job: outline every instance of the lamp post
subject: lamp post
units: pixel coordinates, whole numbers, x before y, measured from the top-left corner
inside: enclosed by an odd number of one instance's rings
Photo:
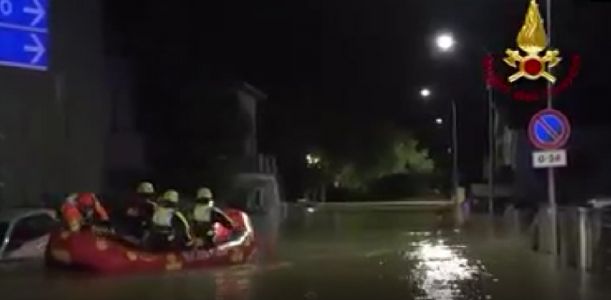
[[[487,172],[488,178],[488,208],[491,215],[494,213],[494,180],[495,150],[496,141],[495,140],[495,114],[492,87],[488,85],[486,86],[488,105],[488,168]],[[452,100],[452,116],[453,124],[452,135],[454,147],[453,156],[453,186],[455,194],[458,188],[458,166],[457,115],[456,101]],[[444,53],[450,52],[455,48],[456,42],[452,33],[446,32],[435,35],[435,47],[437,51]]]
[[[453,149],[452,153],[453,169],[452,175],[453,189],[454,196],[456,201],[459,201],[458,196],[459,181],[458,162],[458,133],[457,126],[458,128],[456,103],[453,98],[451,102],[452,114],[452,139]]]
[[[458,197],[459,180],[458,163],[458,134],[457,109],[455,99],[451,99],[451,111],[452,127],[451,131],[452,139],[452,193],[454,197]],[[451,32],[443,32],[435,35],[435,46],[438,51],[444,53],[451,52],[455,48],[456,42],[455,38]]]
[[[459,185],[458,158],[458,133],[457,126],[458,128],[456,103],[452,98],[451,105],[451,118],[452,120],[451,137],[452,170],[452,193],[456,198],[457,194]],[[420,90],[420,94],[423,99],[429,98],[433,93],[427,88],[423,88]],[[435,119],[435,124],[440,125],[440,126],[444,124],[444,119],[439,117]]]

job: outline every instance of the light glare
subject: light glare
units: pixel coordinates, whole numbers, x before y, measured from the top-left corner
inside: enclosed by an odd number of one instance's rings
[[[423,88],[422,90],[421,88],[420,95],[425,98],[430,96],[431,95],[431,91],[427,88]]]
[[[454,47],[455,41],[452,35],[451,34],[445,33],[446,34],[441,34],[437,36],[436,41],[436,45],[438,49],[445,52],[450,50]]]

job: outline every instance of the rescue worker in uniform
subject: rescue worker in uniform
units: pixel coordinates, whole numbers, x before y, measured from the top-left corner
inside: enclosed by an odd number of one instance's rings
[[[172,250],[186,246],[191,246],[193,243],[190,231],[190,227],[185,217],[178,209],[179,199],[179,195],[177,191],[173,190],[169,190],[164,193],[155,209],[151,219],[149,235],[146,239],[146,243],[154,250],[160,251],[167,250]]]
[[[215,233],[214,228],[214,224],[218,222],[228,229],[233,230],[235,226],[234,222],[224,213],[221,210],[214,206],[213,193],[209,188],[203,187],[198,189],[196,196],[196,202],[192,212],[193,230],[195,236],[202,241],[204,247],[209,248],[214,247],[214,237]]]
[[[90,226],[102,222],[109,222],[109,217],[107,212],[94,193],[79,193],[69,195],[61,208],[61,213],[63,221],[69,230],[75,232],[80,230],[84,226]]]
[[[156,207],[155,196],[155,190],[153,184],[149,182],[141,182],[137,188],[136,195],[128,204],[125,212],[130,229],[130,233],[138,237],[142,237],[145,230],[149,227],[149,223],[152,217]]]

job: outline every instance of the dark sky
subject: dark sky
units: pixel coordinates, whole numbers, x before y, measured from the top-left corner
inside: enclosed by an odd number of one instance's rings
[[[283,152],[292,147],[303,147],[334,139],[336,131],[358,131],[386,122],[394,122],[418,134],[427,146],[443,148],[449,143],[449,131],[433,127],[434,117],[448,117],[450,98],[458,102],[463,167],[472,173],[479,171],[486,140],[486,101],[480,66],[484,53],[489,50],[500,58],[507,47],[516,48],[515,37],[521,25],[528,0],[417,0],[315,0],[154,1],[108,1],[107,19],[110,54],[130,57],[139,75],[139,102],[153,108],[143,114],[161,113],[177,90],[196,80],[246,80],[271,96],[265,104],[265,145],[269,151]],[[554,0],[553,44],[564,53],[580,53],[583,59],[582,74],[571,89],[557,99],[557,103],[577,124],[607,123],[608,101],[608,54],[611,49],[607,26],[611,11],[610,3],[573,0]],[[522,126],[526,117],[539,105],[517,103],[498,93],[495,99],[517,126]],[[432,48],[432,36],[443,29],[453,32],[459,43],[450,55],[435,54]],[[417,96],[421,86],[433,88],[434,96],[425,103]]]

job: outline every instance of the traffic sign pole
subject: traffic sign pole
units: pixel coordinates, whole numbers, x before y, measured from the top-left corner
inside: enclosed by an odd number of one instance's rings
[[[557,255],[557,219],[556,196],[555,177],[554,168],[548,168],[548,196],[551,226],[550,230],[551,250],[553,255]],[[546,0],[546,18],[548,41],[548,45],[551,46],[552,38],[552,0]],[[547,83],[547,105],[548,109],[553,109],[552,84],[549,80]],[[549,63],[547,66],[547,71],[551,74],[552,71]]]
[[[556,110],[547,108],[534,115],[530,122],[528,130],[529,138],[534,146],[544,151],[533,152],[533,167],[538,168],[548,168],[547,174],[548,180],[548,207],[546,216],[549,224],[550,244],[550,252],[555,255],[557,254],[557,212],[556,197],[555,178],[554,168],[565,166],[567,161],[566,156],[566,150],[562,149],[569,139],[571,132],[570,125],[567,118],[560,112]]]

